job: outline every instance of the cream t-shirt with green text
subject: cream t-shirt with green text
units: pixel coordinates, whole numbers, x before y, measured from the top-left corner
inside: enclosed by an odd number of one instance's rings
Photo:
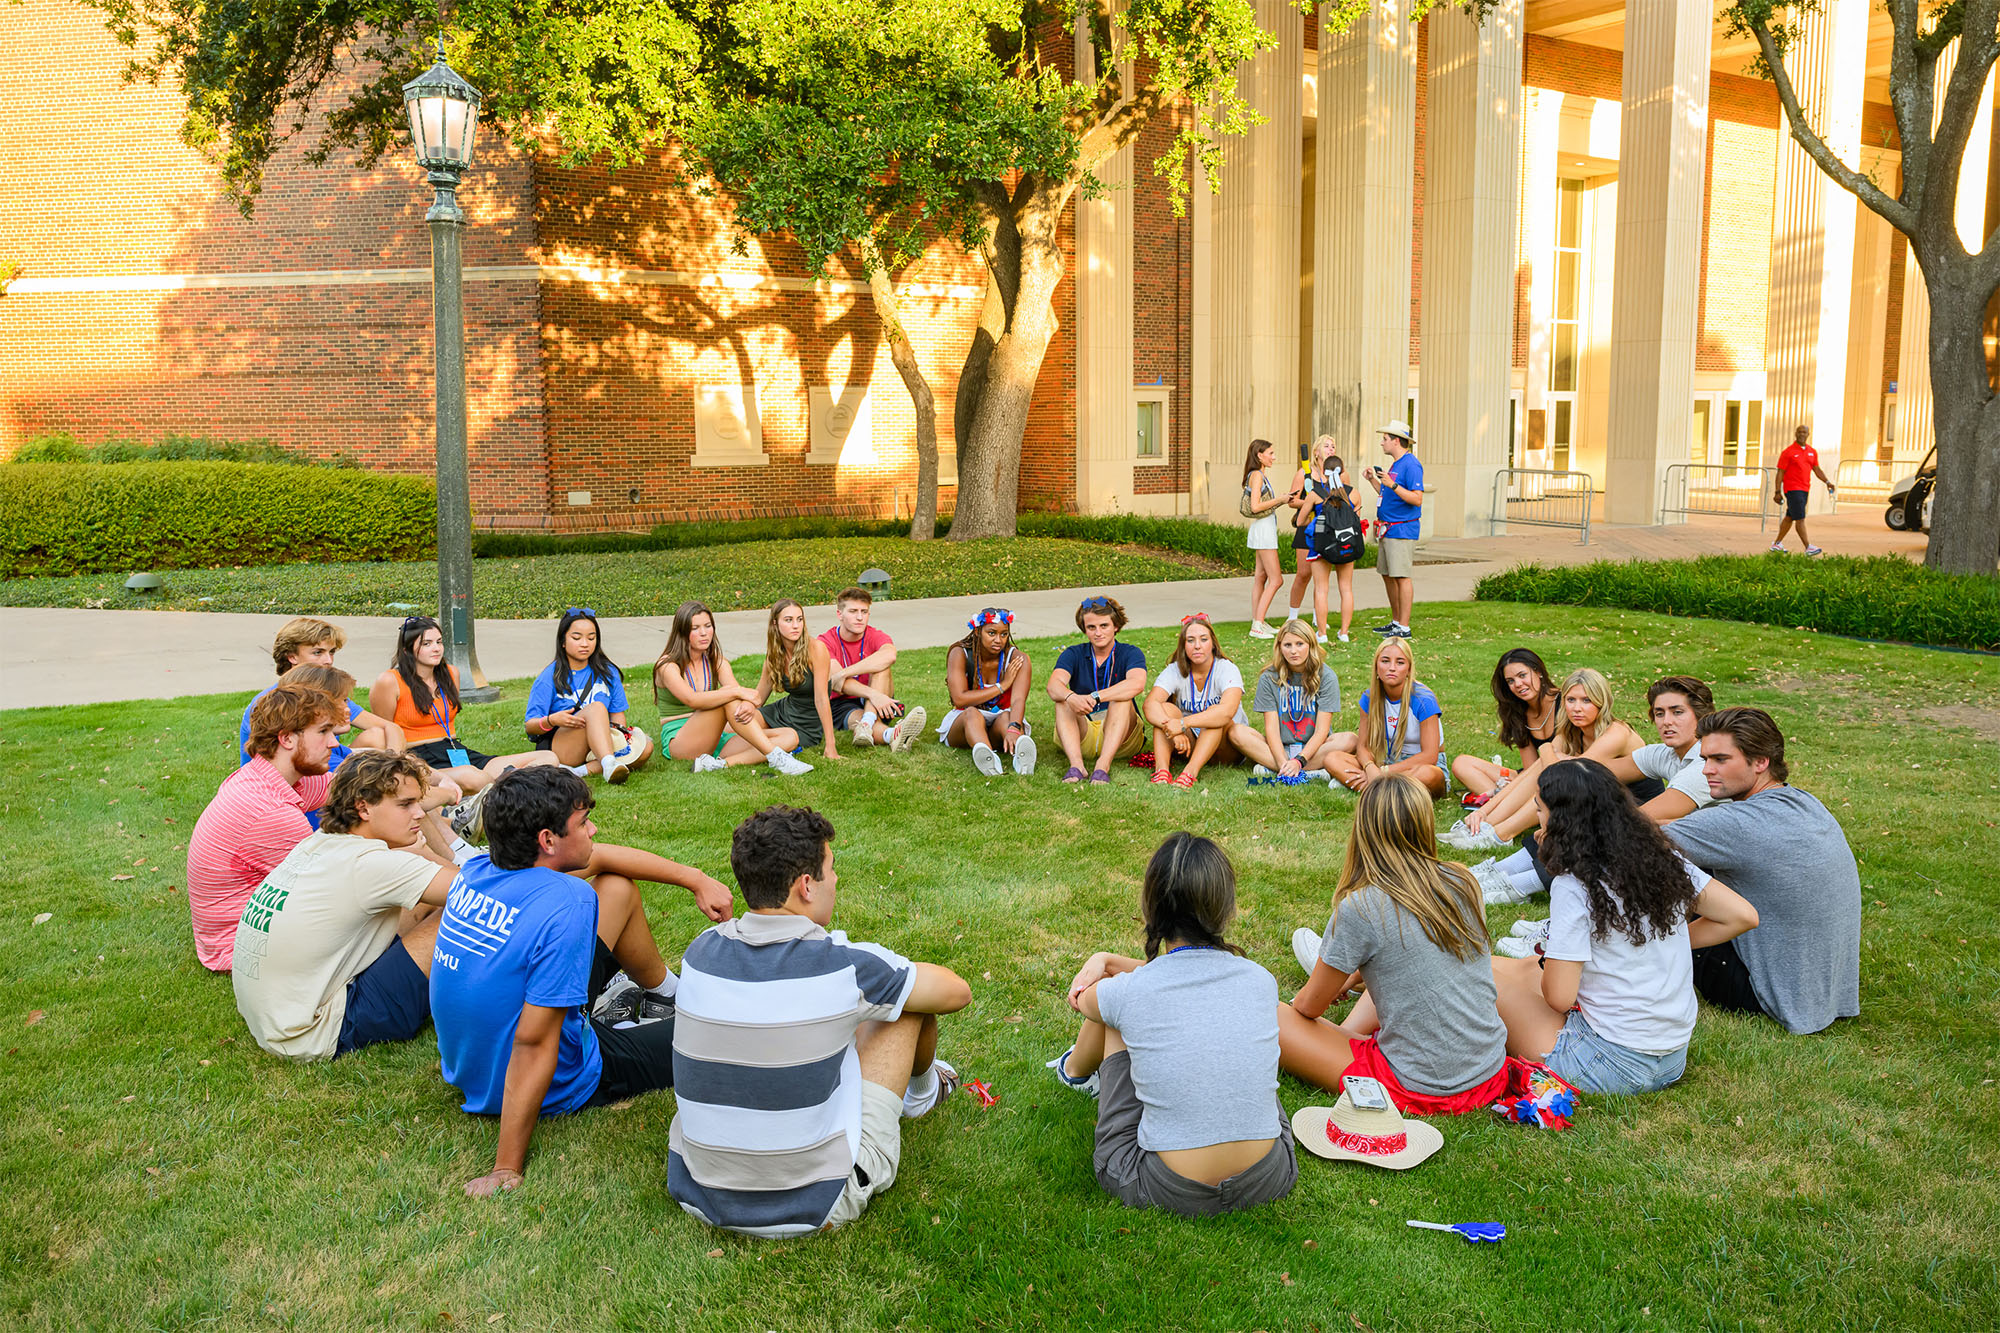
[[[347,985],[397,941],[400,911],[415,905],[440,866],[413,852],[391,849],[382,841],[353,835],[315,832],[294,848],[250,897],[237,929],[232,976],[238,1009],[261,1048],[298,1061],[332,1058],[344,1019]]]

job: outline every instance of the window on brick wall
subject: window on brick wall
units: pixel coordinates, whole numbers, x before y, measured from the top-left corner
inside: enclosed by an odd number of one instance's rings
[[[1170,421],[1169,408],[1169,390],[1163,387],[1150,386],[1134,391],[1133,414],[1135,433],[1135,463],[1142,465],[1164,465],[1168,462]]]

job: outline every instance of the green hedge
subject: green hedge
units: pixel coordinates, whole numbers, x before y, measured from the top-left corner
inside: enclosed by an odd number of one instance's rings
[[[129,439],[111,438],[92,444],[81,443],[69,432],[54,432],[30,438],[10,459],[15,463],[82,463],[115,464],[155,461],[220,461],[351,468],[360,468],[359,458],[345,451],[318,457],[288,449],[267,439],[233,440],[168,433],[157,444],[145,445]]]
[[[1749,556],[1710,556],[1691,560],[1548,566],[1529,564],[1483,578],[1475,589],[1475,599],[1609,607],[1802,628],[1866,639],[1989,650],[2000,649],[2000,577],[1944,574],[1895,556],[1811,558],[1762,554]]]
[[[0,469],[0,576],[54,575],[113,571],[421,558],[434,552],[436,515],[435,491],[427,479],[362,472],[274,465],[205,462],[144,462],[115,467],[34,462]]]

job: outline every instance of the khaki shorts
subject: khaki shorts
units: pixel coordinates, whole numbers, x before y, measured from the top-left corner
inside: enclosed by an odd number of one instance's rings
[[[860,1141],[854,1170],[825,1224],[826,1228],[839,1227],[860,1218],[874,1196],[894,1185],[900,1165],[900,1131],[903,1096],[864,1080],[861,1086],[862,1099]]]
[[[1084,721],[1080,731],[1080,748],[1083,759],[1094,759],[1100,756],[1102,749],[1104,724],[1110,715],[1111,709],[1120,707],[1131,708],[1129,703],[1110,704],[1104,713],[1095,715]],[[1130,726],[1113,759],[1126,759],[1138,753],[1144,744],[1144,724],[1134,711]]]
[[[1417,541],[1412,538],[1383,538],[1378,542],[1377,573],[1386,578],[1413,578],[1414,554]]]

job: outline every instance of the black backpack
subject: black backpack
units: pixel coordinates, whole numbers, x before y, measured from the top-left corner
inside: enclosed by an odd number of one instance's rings
[[[1344,488],[1338,488],[1322,506],[1321,519],[1315,530],[1315,555],[1333,565],[1349,564],[1359,560],[1365,549],[1364,524]]]

